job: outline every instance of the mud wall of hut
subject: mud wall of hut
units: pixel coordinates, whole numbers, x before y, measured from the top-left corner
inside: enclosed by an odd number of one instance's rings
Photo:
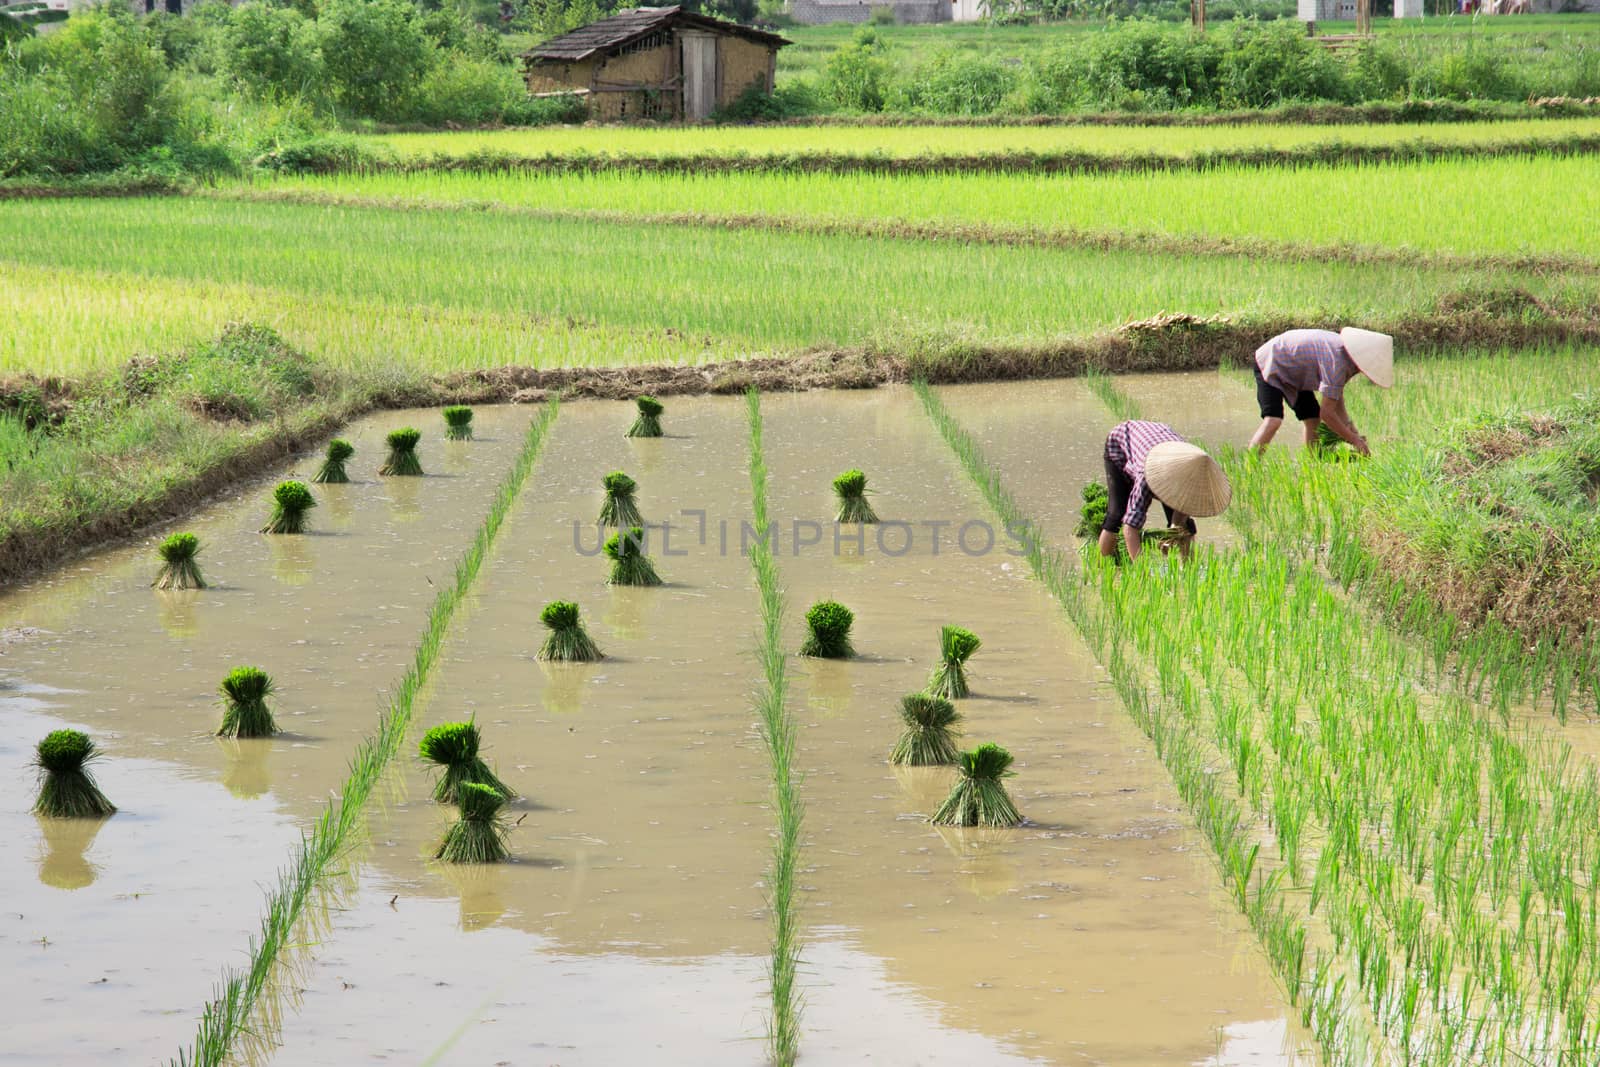
[[[721,107],[729,106],[753,85],[760,85],[763,91],[772,91],[776,53],[771,46],[733,36],[724,36],[719,39],[717,105]]]

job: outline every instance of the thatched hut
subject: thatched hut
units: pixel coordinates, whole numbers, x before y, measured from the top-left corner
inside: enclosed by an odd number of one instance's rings
[[[774,83],[777,50],[790,42],[777,35],[670,7],[630,9],[551,39],[524,55],[526,82],[532,95],[582,94],[587,100],[590,117],[599,120],[635,119],[699,120],[732,103],[753,87],[770,94]]]

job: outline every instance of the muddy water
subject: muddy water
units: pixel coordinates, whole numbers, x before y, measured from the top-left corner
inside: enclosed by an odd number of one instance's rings
[[[1243,449],[1261,422],[1255,398],[1253,379],[1246,373],[1222,370],[1159,374],[1126,375],[1116,378],[1117,387],[1140,405],[1146,418],[1168,423],[1183,436],[1214,451],[1224,445]],[[1302,432],[1291,413],[1274,440],[1274,446],[1300,447]]]
[[[392,412],[356,423],[345,434],[357,447],[350,486],[318,486],[307,537],[270,539],[254,532],[266,521],[270,486],[288,472],[308,478],[318,463],[313,455],[210,506],[182,526],[202,537],[201,565],[212,589],[166,594],[149,589],[157,538],[83,559],[54,576],[0,597],[0,627],[35,627],[38,632],[0,646],[0,831],[15,846],[0,866],[4,968],[0,972],[0,1022],[6,1063],[147,1062],[168,1056],[187,1038],[223,964],[239,964],[262,907],[263,889],[342,776],[355,739],[371,730],[383,693],[409,659],[427,607],[473,533],[522,440],[530,409],[479,409],[477,441],[448,445],[440,439],[438,411]],[[66,826],[33,818],[32,746],[46,731],[69,724],[90,731],[106,753],[96,772],[120,813],[99,826]],[[218,741],[215,687],[229,668],[256,663],[277,679],[276,716],[287,734],[268,741]],[[410,422],[425,431],[420,458],[432,476],[401,485],[376,479],[385,432]]]
[[[372,853],[357,898],[336,923],[329,946],[304,975],[299,1010],[286,1025],[276,1063],[301,1065],[419,1060],[436,1051],[442,1063],[751,1063],[760,1060],[762,973],[768,933],[760,882],[770,841],[766,756],[751,715],[757,606],[747,561],[738,554],[738,526],[749,514],[742,399],[708,398],[670,402],[665,440],[629,441],[622,436],[632,411],[622,404],[574,403],[564,406],[540,464],[446,652],[418,727],[474,714],[501,776],[528,796],[511,808],[513,863],[471,871],[428,862],[449,816],[428,798],[429,774],[412,761],[404,768],[403,793],[374,824]],[[667,585],[648,589],[608,589],[606,561],[575,552],[573,521],[584,522],[583,544],[593,550],[602,476],[621,468],[639,480],[638,502],[647,520],[681,522],[666,552],[658,539],[648,549]],[[555,597],[575,600],[607,659],[595,665],[545,665],[532,658],[543,638],[538,611]],[[698,544],[698,520],[679,517],[680,508],[706,511],[707,545]],[[731,523],[731,548],[720,551],[719,519]]]
[[[1056,1063],[1148,1064],[1282,1062],[1287,1013],[1246,926],[1219,893],[1204,847],[1144,738],[1131,726],[1048,596],[1026,577],[1026,565],[970,527],[964,552],[958,537],[963,523],[989,517],[909,392],[889,388],[872,393],[768,398],[767,437],[775,515],[782,520],[830,518],[829,481],[843,468],[866,469],[881,518],[910,521],[911,550],[896,558],[908,531],[882,524],[859,556],[837,557],[830,542],[781,559],[794,610],[789,633],[797,646],[803,609],[816,599],[837,598],[856,610],[857,661],[804,663],[799,708],[808,833],[805,915],[823,940],[878,958],[889,981],[916,991],[946,1030],[984,1036],[995,1054]],[[1018,757],[1010,789],[1029,825],[1016,831],[935,830],[920,817],[942,801],[952,774],[938,769],[895,770],[884,759],[899,733],[898,698],[923,686],[946,621],[974,629],[986,642],[970,663],[975,697],[961,702],[968,745],[993,739]],[[1105,418],[1092,416],[1091,397],[1060,390],[1040,399],[1032,387],[990,391],[981,404],[1009,425],[1019,408],[1054,419],[1048,448],[1029,447],[1033,476],[1012,478],[1031,492],[1077,496],[1069,456],[1097,456]],[[816,1063],[853,1063],[851,1015],[830,1011],[834,974],[818,969],[808,976],[808,1047]],[[948,522],[935,553],[931,521]]]

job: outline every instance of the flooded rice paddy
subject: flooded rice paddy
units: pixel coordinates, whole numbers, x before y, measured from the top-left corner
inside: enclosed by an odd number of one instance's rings
[[[1046,593],[1032,582],[907,389],[765,397],[766,443],[790,648],[800,645],[805,607],[831,597],[855,609],[855,661],[796,661],[792,694],[806,814],[801,870],[803,1058],[809,1064],[1262,1064],[1291,1062],[1298,1043],[1289,1011],[1159,764]],[[751,512],[743,399],[670,399],[663,440],[625,440],[625,404],[565,403],[420,703],[416,729],[473,716],[483,733],[487,758],[523,798],[510,804],[512,863],[482,868],[447,867],[429,859],[448,821],[411,749],[391,772],[363,843],[284,978],[278,1024],[250,1054],[255,1063],[760,1064],[769,927],[764,876],[773,829],[767,759],[753,710],[760,607],[742,545]],[[0,867],[4,900],[6,1063],[158,1062],[186,1039],[222,965],[241,962],[268,882],[328,796],[405,662],[434,591],[470,538],[533,413],[480,408],[478,441],[449,447],[432,432],[421,449],[430,479],[375,480],[382,432],[408,421],[433,430],[438,413],[387,413],[352,428],[363,483],[319,489],[310,538],[261,538],[267,482],[251,486],[187,523],[207,544],[200,561],[215,589],[173,596],[148,590],[153,541],[99,555],[0,601],[0,625],[39,631],[0,648],[0,816],[21,849]],[[1110,419],[1081,382],[944,389],[1056,543],[1066,544]],[[1008,832],[935,829],[924,820],[949,787],[950,771],[889,767],[900,697],[924,685],[944,622],[978,632],[963,742],[999,741],[1018,756],[1009,788],[1028,822]],[[90,731],[107,751],[97,774],[121,812],[102,825],[69,827],[32,817],[31,744],[67,723]],[[631,473],[652,532],[649,547],[665,586],[608,588],[594,525],[605,472]],[[227,668],[252,661],[276,676],[281,736],[266,742],[218,742],[214,688]],[[608,659],[593,665],[539,664],[540,607],[555,598],[575,600]],[[861,543],[833,541],[831,478],[851,465],[866,469],[881,524]],[[1182,379],[1139,383],[1195,402],[1180,430],[1207,441],[1237,425]],[[1256,420],[1249,388],[1237,400],[1245,436]]]

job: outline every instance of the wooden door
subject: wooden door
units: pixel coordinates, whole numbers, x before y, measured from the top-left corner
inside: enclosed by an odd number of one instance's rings
[[[682,55],[684,118],[694,121],[706,119],[716,107],[717,63],[717,38],[714,34],[689,32],[680,34]]]

